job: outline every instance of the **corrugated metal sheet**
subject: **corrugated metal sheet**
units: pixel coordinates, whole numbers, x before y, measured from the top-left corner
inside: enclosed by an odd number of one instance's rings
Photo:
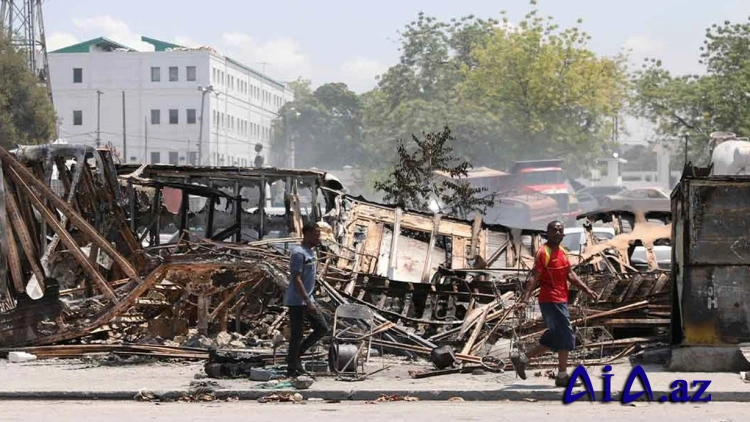
[[[509,233],[493,232],[488,232],[487,241],[487,257],[494,257],[499,249],[506,246],[511,247],[508,243],[510,238]],[[507,247],[488,268],[507,268]]]
[[[678,312],[683,336],[678,343],[685,345],[721,345],[736,344],[750,341],[750,177],[685,177],[680,183],[673,197],[673,210],[675,221],[673,232],[674,286],[678,302],[674,312]]]

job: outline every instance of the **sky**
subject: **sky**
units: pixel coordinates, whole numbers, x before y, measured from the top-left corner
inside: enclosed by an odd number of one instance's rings
[[[311,79],[315,86],[328,82],[344,82],[356,92],[365,92],[376,85],[376,76],[398,61],[398,32],[421,11],[443,20],[468,15],[500,18],[500,12],[505,10],[511,22],[521,20],[530,7],[528,0],[461,0],[390,0],[368,1],[336,0],[280,0],[268,1],[246,0],[127,0],[45,0],[43,10],[49,51],[88,39],[104,36],[139,50],[150,50],[150,46],[139,41],[142,35],[191,47],[208,46],[280,80]],[[633,63],[638,65],[644,57],[659,57],[668,69],[677,73],[699,73],[703,70],[697,62],[706,27],[718,22],[747,20],[750,15],[750,0],[632,0],[628,2],[605,0],[537,0],[541,15],[551,16],[563,27],[575,25],[579,18],[583,20],[581,27],[591,35],[590,47],[599,54],[608,55],[628,50]]]

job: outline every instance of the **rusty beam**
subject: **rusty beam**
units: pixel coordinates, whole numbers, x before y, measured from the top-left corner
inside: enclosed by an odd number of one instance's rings
[[[27,229],[27,223],[21,218],[15,196],[11,191],[5,197],[8,214],[21,243],[22,248],[39,285],[40,289],[44,292],[45,284],[45,275],[38,263],[38,259],[33,245],[33,241]],[[44,207],[45,211],[48,208]],[[20,191],[19,196],[20,199]]]
[[[43,204],[33,191],[20,177],[13,169],[10,173],[16,184],[21,187],[26,191],[26,196],[33,204],[43,218],[60,237],[63,242],[69,249],[69,251],[82,267],[89,277],[91,277],[105,296],[117,302],[114,292],[101,275],[82,252],[79,246],[72,237]],[[42,287],[43,280],[39,280]]]
[[[142,282],[136,270],[108,241],[98,234],[94,228],[89,223],[73,210],[73,208],[51,191],[49,187],[37,178],[24,166],[19,162],[4,148],[0,148],[0,159],[17,173],[18,179],[23,181],[23,185],[30,189],[26,184],[27,181],[30,184],[44,196],[59,210],[70,219],[71,223],[80,230],[92,237],[92,241],[96,243],[102,249],[122,268],[126,275],[139,282]]]

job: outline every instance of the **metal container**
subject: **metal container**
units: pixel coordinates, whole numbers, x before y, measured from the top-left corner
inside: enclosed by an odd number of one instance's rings
[[[672,232],[672,343],[688,346],[727,346],[750,341],[750,176],[709,176],[695,174],[696,169],[688,169],[672,195],[672,210],[674,221]]]

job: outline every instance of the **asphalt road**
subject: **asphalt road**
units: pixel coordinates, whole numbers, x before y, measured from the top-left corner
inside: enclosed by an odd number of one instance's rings
[[[734,422],[747,421],[750,403],[662,404],[640,404],[633,406],[614,403],[575,403],[566,406],[560,403],[542,402],[529,403],[507,402],[423,402],[369,403],[357,402],[330,404],[310,402],[306,404],[241,402],[179,403],[111,402],[94,401],[84,402],[62,401],[53,402],[39,401],[1,401],[0,406],[0,418],[3,422],[18,421],[30,422],[34,421],[77,422],[126,421],[194,422],[213,421],[231,422],[238,421],[291,421],[298,422],[324,420],[371,420],[420,422],[449,421],[494,421],[531,422],[547,420],[585,422],[628,422],[643,420],[664,422],[669,421]]]

